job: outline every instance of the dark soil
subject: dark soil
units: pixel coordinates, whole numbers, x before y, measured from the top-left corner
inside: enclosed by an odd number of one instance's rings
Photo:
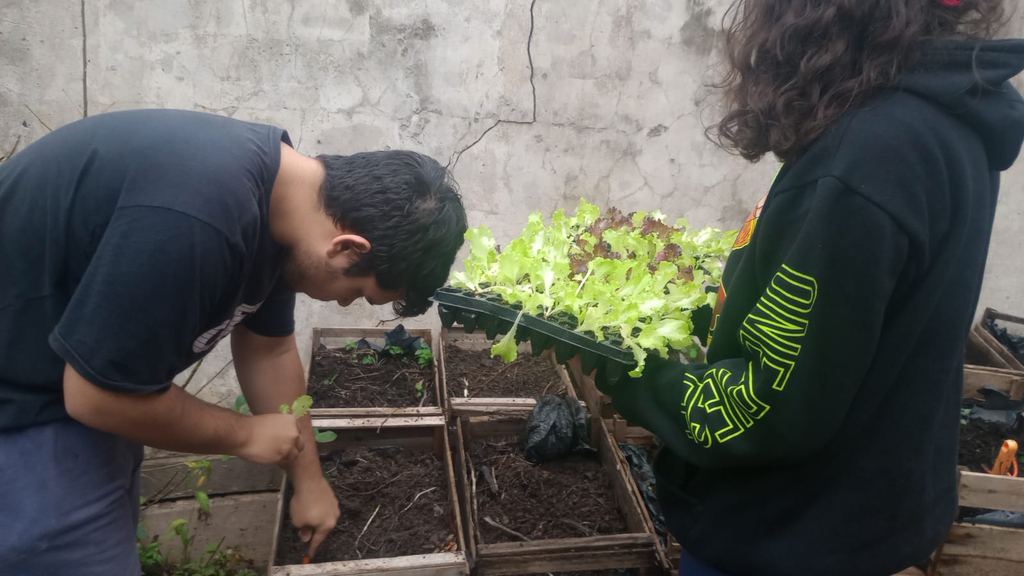
[[[472,439],[467,451],[475,471],[485,467],[491,471],[498,489],[496,494],[483,474],[477,474],[476,491],[480,534],[484,543],[517,542],[521,539],[489,524],[484,519],[489,517],[495,522],[532,540],[581,537],[623,533],[627,531],[626,523],[615,502],[612,483],[597,457],[572,456],[566,459],[535,465],[525,460],[520,438],[514,437]]]
[[[314,353],[308,386],[308,393],[313,399],[313,408],[387,407],[437,406],[432,366],[420,368],[414,357],[392,357],[384,353],[375,353],[369,350],[353,350],[322,348]],[[416,390],[417,383],[422,383],[422,391]]]
[[[986,421],[978,419],[970,419],[960,426],[959,455],[958,453],[959,465],[967,467],[971,472],[985,473],[981,465],[992,467],[1004,440],[1011,439],[1017,441],[1020,446],[1024,447],[1024,430],[1015,431],[1011,426]],[[962,405],[966,408],[970,408],[974,401],[967,401]]]
[[[522,354],[515,361],[507,364],[497,358],[491,358],[489,349],[475,351],[452,346],[445,348],[445,369],[449,396],[458,398],[467,397],[473,398],[492,397],[532,398],[544,394],[561,394],[564,390],[564,385],[549,359]],[[468,382],[468,396],[463,395]]]
[[[321,463],[342,509],[339,524],[319,548],[313,563],[362,559],[386,558],[454,550],[455,537],[450,522],[451,512],[443,464],[436,454],[389,448],[339,450],[321,457]],[[299,540],[297,529],[284,517],[275,561],[276,565],[300,564],[309,546]],[[285,499],[290,502],[292,494],[290,486]]]

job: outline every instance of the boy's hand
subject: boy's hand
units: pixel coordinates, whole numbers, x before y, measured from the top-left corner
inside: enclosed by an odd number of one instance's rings
[[[332,488],[322,476],[317,480],[312,478],[308,483],[295,486],[295,491],[290,504],[290,512],[293,525],[298,528],[300,537],[303,542],[309,542],[309,551],[308,556],[312,558],[320,545],[328,535],[336,526],[340,513],[339,505]]]
[[[293,461],[303,449],[304,444],[296,418],[289,414],[265,414],[244,418],[244,440],[235,455],[256,464],[275,464],[284,465]]]

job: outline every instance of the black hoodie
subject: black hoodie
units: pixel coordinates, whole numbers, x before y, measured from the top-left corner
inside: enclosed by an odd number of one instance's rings
[[[766,576],[819,574],[860,576],[889,575],[926,558],[942,541],[957,513],[957,442],[965,340],[977,306],[1002,170],[1014,163],[1024,139],[1024,102],[1008,80],[1024,69],[1024,41],[953,43],[939,44],[893,89],[845,116],[799,158],[782,169],[765,198],[746,223],[724,273],[706,364],[685,365],[663,360],[650,361],[641,379],[602,387],[622,415],[656,433],[666,446],[657,459],[658,490],[671,531],[691,555],[729,574]]]

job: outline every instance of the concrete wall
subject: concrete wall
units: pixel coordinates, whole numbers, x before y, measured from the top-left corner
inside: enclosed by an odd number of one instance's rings
[[[693,224],[735,228],[766,189],[777,166],[769,160],[753,166],[722,152],[703,139],[703,124],[716,118],[716,101],[704,84],[713,77],[716,30],[727,0],[576,0],[572,2],[545,0],[286,0],[164,0],[158,3],[123,0],[4,0],[0,10],[0,156],[83,114],[142,107],[172,107],[201,110],[283,126],[302,153],[349,153],[367,149],[412,148],[453,164],[473,225],[489,225],[500,241],[513,237],[530,211],[574,206],[580,196],[627,210],[660,208],[672,216],[687,215]],[[1024,314],[1018,288],[1024,236],[1019,217],[1024,204],[1024,162],[1006,176],[982,304]],[[305,359],[312,326],[371,325],[390,318],[388,311],[358,305],[345,309],[301,299],[297,313],[298,339]],[[222,345],[203,363],[193,385],[205,399],[230,401],[236,393],[228,354]],[[1019,14],[1010,30],[1024,36],[1024,18]],[[434,326],[435,313],[406,325]]]

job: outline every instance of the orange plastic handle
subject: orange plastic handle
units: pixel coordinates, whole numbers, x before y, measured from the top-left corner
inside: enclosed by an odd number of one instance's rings
[[[302,559],[302,564],[310,564],[311,560],[309,556],[304,556]]]
[[[1016,441],[1008,439],[1004,441],[993,467],[990,473],[998,475],[1015,475],[1011,472],[1016,462],[1016,456],[1018,449],[1018,445]]]

